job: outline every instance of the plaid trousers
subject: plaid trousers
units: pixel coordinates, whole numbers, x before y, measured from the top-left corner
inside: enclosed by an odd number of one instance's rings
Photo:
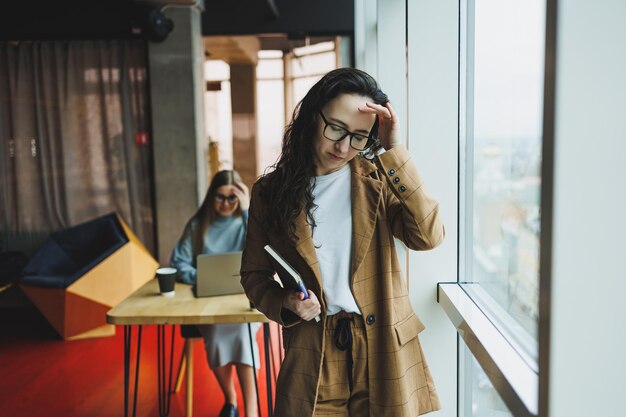
[[[318,396],[314,412],[314,417],[369,417],[369,388],[367,358],[368,350],[364,321],[360,314],[342,312],[326,317],[326,324],[325,347],[318,391]]]

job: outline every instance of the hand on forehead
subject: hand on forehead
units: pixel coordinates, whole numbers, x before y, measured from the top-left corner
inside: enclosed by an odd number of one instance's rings
[[[342,124],[349,130],[354,132],[368,134],[374,122],[376,115],[369,113],[360,111],[359,109],[366,106],[366,102],[371,102],[371,98],[365,96],[348,94],[343,94],[332,100],[324,107],[323,111],[325,116],[330,122]]]

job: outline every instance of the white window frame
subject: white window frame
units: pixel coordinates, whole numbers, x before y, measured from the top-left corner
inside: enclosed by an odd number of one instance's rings
[[[544,96],[544,120],[542,140],[542,192],[541,205],[542,219],[540,269],[540,315],[538,337],[538,357],[527,354],[503,327],[484,312],[460,285],[465,271],[471,270],[471,261],[466,254],[465,242],[472,242],[471,227],[465,222],[473,218],[471,205],[467,204],[467,190],[471,189],[473,175],[473,159],[472,140],[466,137],[467,132],[471,132],[472,107],[465,104],[473,86],[466,83],[467,67],[472,67],[473,45],[472,37],[468,32],[468,21],[473,15],[472,11],[467,9],[467,1],[460,0],[460,32],[468,35],[460,37],[459,54],[460,73],[459,104],[459,142],[461,171],[459,196],[461,238],[459,242],[459,280],[455,283],[440,283],[438,290],[439,302],[453,323],[465,345],[459,347],[459,416],[471,417],[471,407],[464,400],[472,397],[465,394],[471,387],[463,376],[469,366],[464,359],[465,346],[479,363],[511,413],[516,417],[532,417],[540,414],[540,407],[546,396],[545,378],[540,378],[540,370],[547,359],[548,316],[549,292],[545,290],[549,285],[550,245],[550,233],[552,221],[552,184],[554,129],[554,68],[549,65],[554,60],[555,50],[553,43],[556,30],[554,11],[548,6],[546,12],[546,36]]]

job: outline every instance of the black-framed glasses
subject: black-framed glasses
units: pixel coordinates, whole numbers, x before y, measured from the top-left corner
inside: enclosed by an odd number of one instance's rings
[[[321,110],[319,113],[325,125],[323,132],[325,138],[335,142],[341,141],[348,136],[350,137],[350,145],[354,150],[363,151],[372,145],[373,139],[368,135],[359,134],[351,132],[341,126],[328,122]]]
[[[238,201],[238,199],[236,195],[232,194],[228,196],[226,196],[222,194],[215,194],[215,202],[219,203],[228,202],[229,204],[233,204]]]

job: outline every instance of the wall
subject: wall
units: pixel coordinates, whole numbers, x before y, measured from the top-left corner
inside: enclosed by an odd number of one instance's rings
[[[411,287],[411,300],[427,328],[421,337],[424,350],[441,397],[442,410],[434,415],[450,417],[457,415],[457,341],[456,332],[436,300],[437,282],[457,280],[457,251],[458,229],[457,221],[458,159],[458,2],[449,0],[434,0],[415,2],[408,0],[408,115],[409,150],[424,179],[427,188],[433,196],[439,200],[441,214],[446,230],[446,237],[442,245],[430,252],[409,252],[409,276],[416,282]]]
[[[376,76],[402,121],[401,130],[414,162],[424,178],[426,186],[433,196],[439,200],[446,231],[445,243],[431,252],[409,252],[406,266],[411,301],[415,310],[427,327],[420,337],[441,401],[443,409],[432,416],[448,417],[457,416],[457,343],[456,332],[435,299],[437,283],[441,281],[456,281],[457,267],[458,109],[458,1],[357,0],[355,4],[355,48],[356,66]],[[402,259],[406,256],[405,249],[398,247]]]
[[[615,416],[624,414],[624,376],[626,372],[624,323],[626,318],[626,274],[624,265],[626,196],[626,80],[623,73],[626,66],[626,26],[623,21],[626,11],[626,4],[622,1],[566,1],[558,2],[555,136],[554,209],[551,300],[551,336],[549,417]]]

